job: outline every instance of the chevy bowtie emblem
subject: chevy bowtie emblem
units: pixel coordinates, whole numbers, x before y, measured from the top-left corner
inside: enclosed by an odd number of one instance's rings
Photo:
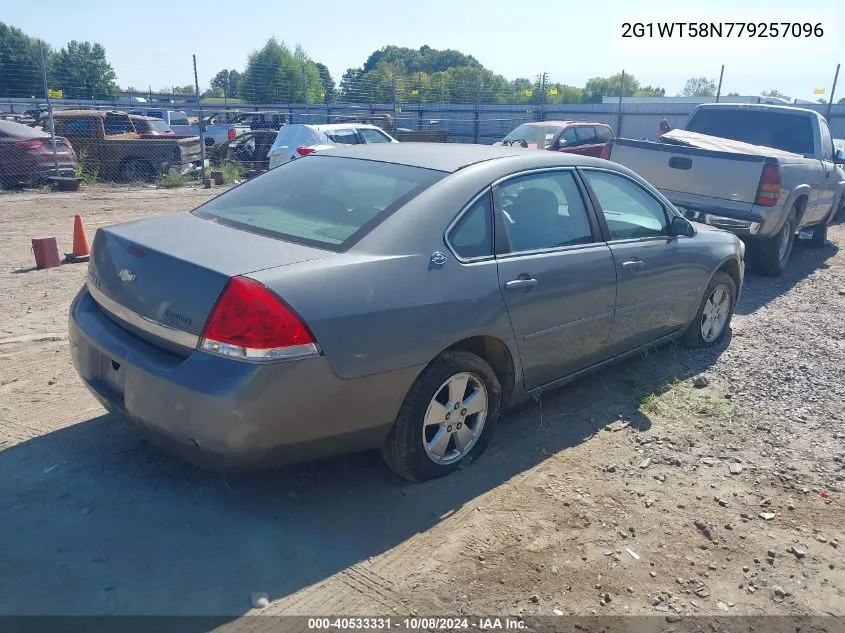
[[[445,264],[447,260],[447,258],[445,254],[439,251],[435,251],[430,258],[430,263],[436,266],[441,266]]]
[[[124,268],[117,274],[121,281],[127,284],[133,284],[136,278],[136,274],[128,268]]]

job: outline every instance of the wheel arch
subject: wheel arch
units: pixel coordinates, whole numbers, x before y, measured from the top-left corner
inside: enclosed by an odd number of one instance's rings
[[[502,390],[502,409],[507,406],[514,394],[514,388],[517,383],[517,366],[513,355],[507,344],[498,337],[487,335],[479,335],[462,339],[442,351],[463,350],[474,354],[489,364],[499,380]]]

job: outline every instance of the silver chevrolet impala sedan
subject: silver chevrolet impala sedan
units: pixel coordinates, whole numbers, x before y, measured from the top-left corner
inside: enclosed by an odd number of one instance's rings
[[[211,467],[265,467],[332,454],[379,448],[391,470],[412,481],[442,476],[480,455],[491,440],[501,411],[590,370],[673,338],[690,347],[718,345],[726,335],[744,278],[744,245],[734,235],[685,220],[659,192],[623,166],[590,157],[487,146],[403,143],[332,149],[280,166],[213,199],[193,211],[102,228],[95,235],[87,280],[70,307],[69,331],[74,365],[93,394],[105,407],[188,460]]]

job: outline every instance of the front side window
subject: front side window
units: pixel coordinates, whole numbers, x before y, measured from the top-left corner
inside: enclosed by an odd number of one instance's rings
[[[339,144],[344,144],[348,145],[359,144],[359,140],[355,130],[353,129],[339,129],[335,130],[329,130],[325,131],[326,136],[333,142]]]
[[[289,162],[253,180],[231,189],[192,212],[199,217],[235,228],[284,240],[307,244],[330,250],[343,250],[368,233],[385,218],[412,198],[445,176],[444,172],[408,166],[315,154],[304,159]]]
[[[493,255],[493,238],[491,197],[489,191],[475,201],[448,234],[448,240],[457,255],[465,259],[489,256]]]
[[[822,157],[826,160],[833,160],[834,150],[832,138],[828,124],[824,119],[820,119],[820,129],[821,137]]]
[[[596,143],[605,143],[609,141],[613,138],[613,134],[610,128],[606,126],[596,126]]]
[[[500,186],[503,213],[512,251],[529,251],[589,243],[593,241],[591,229],[586,208],[572,172],[568,171],[557,171],[520,176],[507,181]]]
[[[587,144],[592,144],[597,143],[595,129],[593,126],[579,126],[575,128],[578,141],[580,145]]]
[[[606,220],[612,240],[632,239],[667,235],[668,223],[665,210],[661,202],[634,182],[622,176],[605,171],[585,170],[583,172],[597,199]]]
[[[524,141],[528,144],[534,144],[545,149],[549,147],[555,137],[561,129],[559,126],[548,126],[523,124],[512,131],[503,139],[506,141]]]
[[[570,147],[578,145],[577,133],[574,127],[570,127],[565,129],[560,138],[559,145],[562,147]]]

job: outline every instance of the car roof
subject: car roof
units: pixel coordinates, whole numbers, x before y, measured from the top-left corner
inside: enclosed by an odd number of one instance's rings
[[[16,138],[42,138],[49,135],[41,130],[10,120],[0,120],[0,135]]]
[[[427,143],[401,142],[393,144],[382,143],[339,146],[324,150],[313,156],[326,156],[345,157],[384,162],[449,172],[454,172],[468,166],[492,160],[502,161],[503,171],[536,168],[555,166],[602,165],[606,166],[607,162],[595,158],[568,153],[554,152],[540,152],[504,146],[444,143]]]
[[[596,121],[570,120],[545,120],[543,121],[533,121],[522,124],[528,126],[547,126],[554,125],[558,126],[577,125],[601,125],[609,127],[607,123]]]
[[[311,126],[318,131],[328,131],[344,129],[381,129],[376,126],[371,124],[352,122],[346,123],[324,124],[315,124]]]
[[[130,114],[129,116],[131,120],[154,121],[162,121],[163,119],[155,117],[150,116],[146,116],[134,114]]]

